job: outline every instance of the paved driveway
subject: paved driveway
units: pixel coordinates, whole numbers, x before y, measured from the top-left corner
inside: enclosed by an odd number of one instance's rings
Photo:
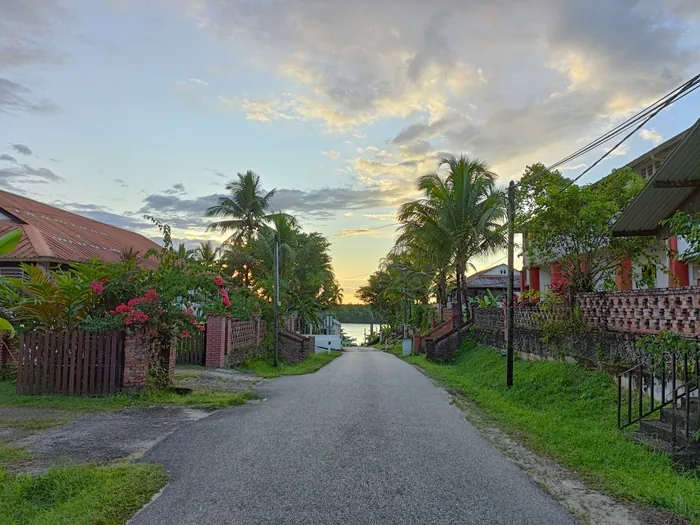
[[[372,351],[351,351],[311,376],[284,377],[264,384],[258,391],[268,398],[263,404],[225,410],[198,422],[186,425],[152,450],[144,460],[165,464],[171,474],[171,482],[162,495],[133,519],[133,524],[344,524],[499,524],[566,525],[577,521],[530,480],[523,472],[494,449],[430,381],[414,368],[391,355]]]

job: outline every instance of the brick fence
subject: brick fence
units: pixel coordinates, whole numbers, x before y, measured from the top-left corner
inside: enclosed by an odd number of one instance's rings
[[[279,351],[282,358],[288,362],[297,362],[305,359],[314,353],[315,342],[315,338],[311,336],[305,336],[284,330],[280,330],[279,335]]]
[[[642,334],[653,334],[665,330],[673,331],[685,336],[696,337],[700,334],[700,285],[675,288],[644,290],[635,290],[620,292],[598,292],[579,294],[576,298],[584,320],[589,326],[596,329]]]
[[[266,352],[263,342],[266,332],[265,324],[262,320],[237,321],[230,316],[209,315],[207,319],[206,353],[205,358],[205,367],[220,367],[237,365],[247,360],[262,355]]]

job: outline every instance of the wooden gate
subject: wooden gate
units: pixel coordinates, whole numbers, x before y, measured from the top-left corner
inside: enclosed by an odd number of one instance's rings
[[[17,393],[26,394],[108,395],[121,390],[124,356],[124,334],[120,332],[96,333],[76,331],[63,332],[30,332],[22,334],[19,339]]]
[[[190,338],[182,339],[178,340],[177,348],[176,365],[197,365],[204,366],[206,355],[206,331],[202,331],[196,330]]]

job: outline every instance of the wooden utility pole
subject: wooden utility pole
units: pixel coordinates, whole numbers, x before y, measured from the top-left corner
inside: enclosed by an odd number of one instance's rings
[[[508,208],[507,212],[508,228],[508,263],[507,286],[507,305],[506,328],[506,338],[507,360],[506,381],[507,387],[513,386],[513,368],[514,362],[513,339],[514,301],[514,236],[515,202],[515,183],[511,181],[508,188]]]

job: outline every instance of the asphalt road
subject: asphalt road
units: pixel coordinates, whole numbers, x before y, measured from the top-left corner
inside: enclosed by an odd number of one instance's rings
[[[346,524],[501,524],[566,525],[578,522],[513,464],[494,449],[431,382],[411,366],[388,354],[370,351],[350,351],[313,375],[280,378],[269,382],[258,390],[268,398],[264,403],[221,411],[201,421],[187,424],[156,447],[143,460],[165,464],[172,478],[164,493],[134,518],[133,524]]]

